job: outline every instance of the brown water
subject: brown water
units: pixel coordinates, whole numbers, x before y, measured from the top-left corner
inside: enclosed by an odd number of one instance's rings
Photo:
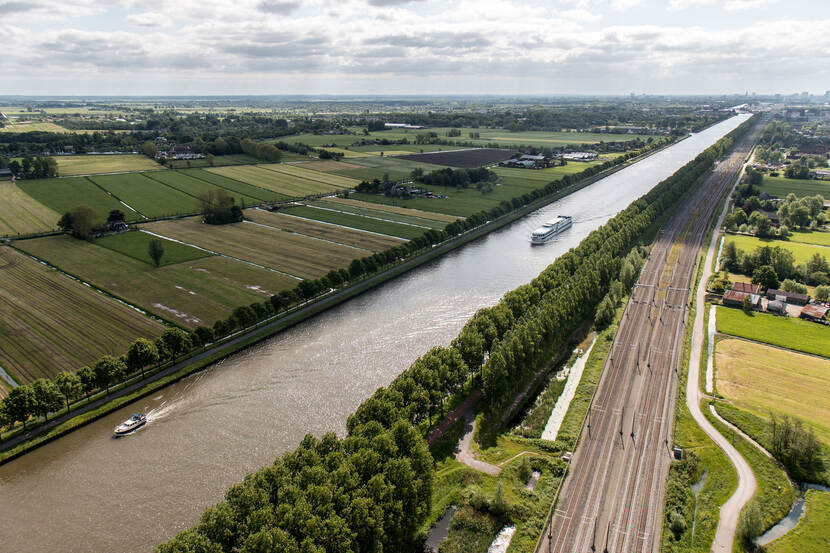
[[[386,384],[432,346],[448,344],[468,318],[479,308],[495,304],[503,293],[531,279],[559,255],[577,244],[590,232],[744,120],[741,116],[715,126],[544,208],[504,228],[276,336],[0,468],[0,552],[150,552],[154,546],[195,523],[205,507],[220,500],[224,489],[294,446],[307,433],[318,435],[330,430],[343,434],[346,417],[378,387]],[[574,216],[574,226],[541,247],[528,244],[529,232],[559,213]],[[148,412],[148,424],[130,437],[111,439],[112,428],[135,412]]]

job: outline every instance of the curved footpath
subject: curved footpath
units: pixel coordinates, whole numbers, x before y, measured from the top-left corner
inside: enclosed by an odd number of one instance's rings
[[[703,338],[705,331],[703,322],[706,284],[712,273],[711,268],[720,227],[730,204],[727,200],[722,211],[717,220],[705,260],[703,271],[696,293],[696,312],[693,329],[686,393],[686,403],[694,419],[704,431],[726,454],[730,461],[736,468],[738,475],[738,486],[734,493],[720,509],[719,520],[711,551],[718,553],[728,553],[732,551],[734,538],[739,516],[743,507],[755,494],[758,485],[751,467],[732,444],[715,429],[702,413],[700,403],[703,396],[699,387],[699,378]]]

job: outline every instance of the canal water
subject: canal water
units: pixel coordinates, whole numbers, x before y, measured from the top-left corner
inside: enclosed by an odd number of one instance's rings
[[[431,346],[448,344],[468,318],[479,308],[495,304],[505,292],[533,278],[563,252],[577,245],[585,236],[747,118],[740,115],[704,131],[465,246],[324,313],[6,465],[0,468],[0,550],[27,552],[150,552],[154,546],[197,522],[204,508],[220,500],[225,489],[297,444],[306,433],[344,432],[346,417],[379,386],[384,386]],[[557,214],[574,216],[574,226],[543,246],[530,246],[529,232]],[[148,412],[148,424],[130,437],[112,440],[112,428],[135,412]]]

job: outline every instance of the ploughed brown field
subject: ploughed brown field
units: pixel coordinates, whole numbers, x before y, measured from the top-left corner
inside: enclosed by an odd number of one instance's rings
[[[513,152],[509,150],[496,149],[492,148],[477,148],[473,149],[395,156],[399,159],[403,159],[411,161],[441,165],[460,168],[473,168],[500,162],[509,159],[513,156]]]

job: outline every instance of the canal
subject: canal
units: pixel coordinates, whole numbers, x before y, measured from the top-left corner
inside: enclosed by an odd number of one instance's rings
[[[220,500],[225,489],[297,444],[306,433],[344,432],[346,417],[379,386],[384,386],[431,346],[448,344],[476,309],[495,304],[505,292],[529,280],[585,236],[746,119],[740,115],[705,130],[488,235],[309,320],[1,467],[0,474],[0,542],[4,551],[73,552],[146,552],[196,522],[204,508]],[[557,214],[572,215],[574,226],[543,246],[530,246],[529,232]],[[112,428],[135,412],[148,412],[149,423],[134,435],[117,440],[111,438]]]

